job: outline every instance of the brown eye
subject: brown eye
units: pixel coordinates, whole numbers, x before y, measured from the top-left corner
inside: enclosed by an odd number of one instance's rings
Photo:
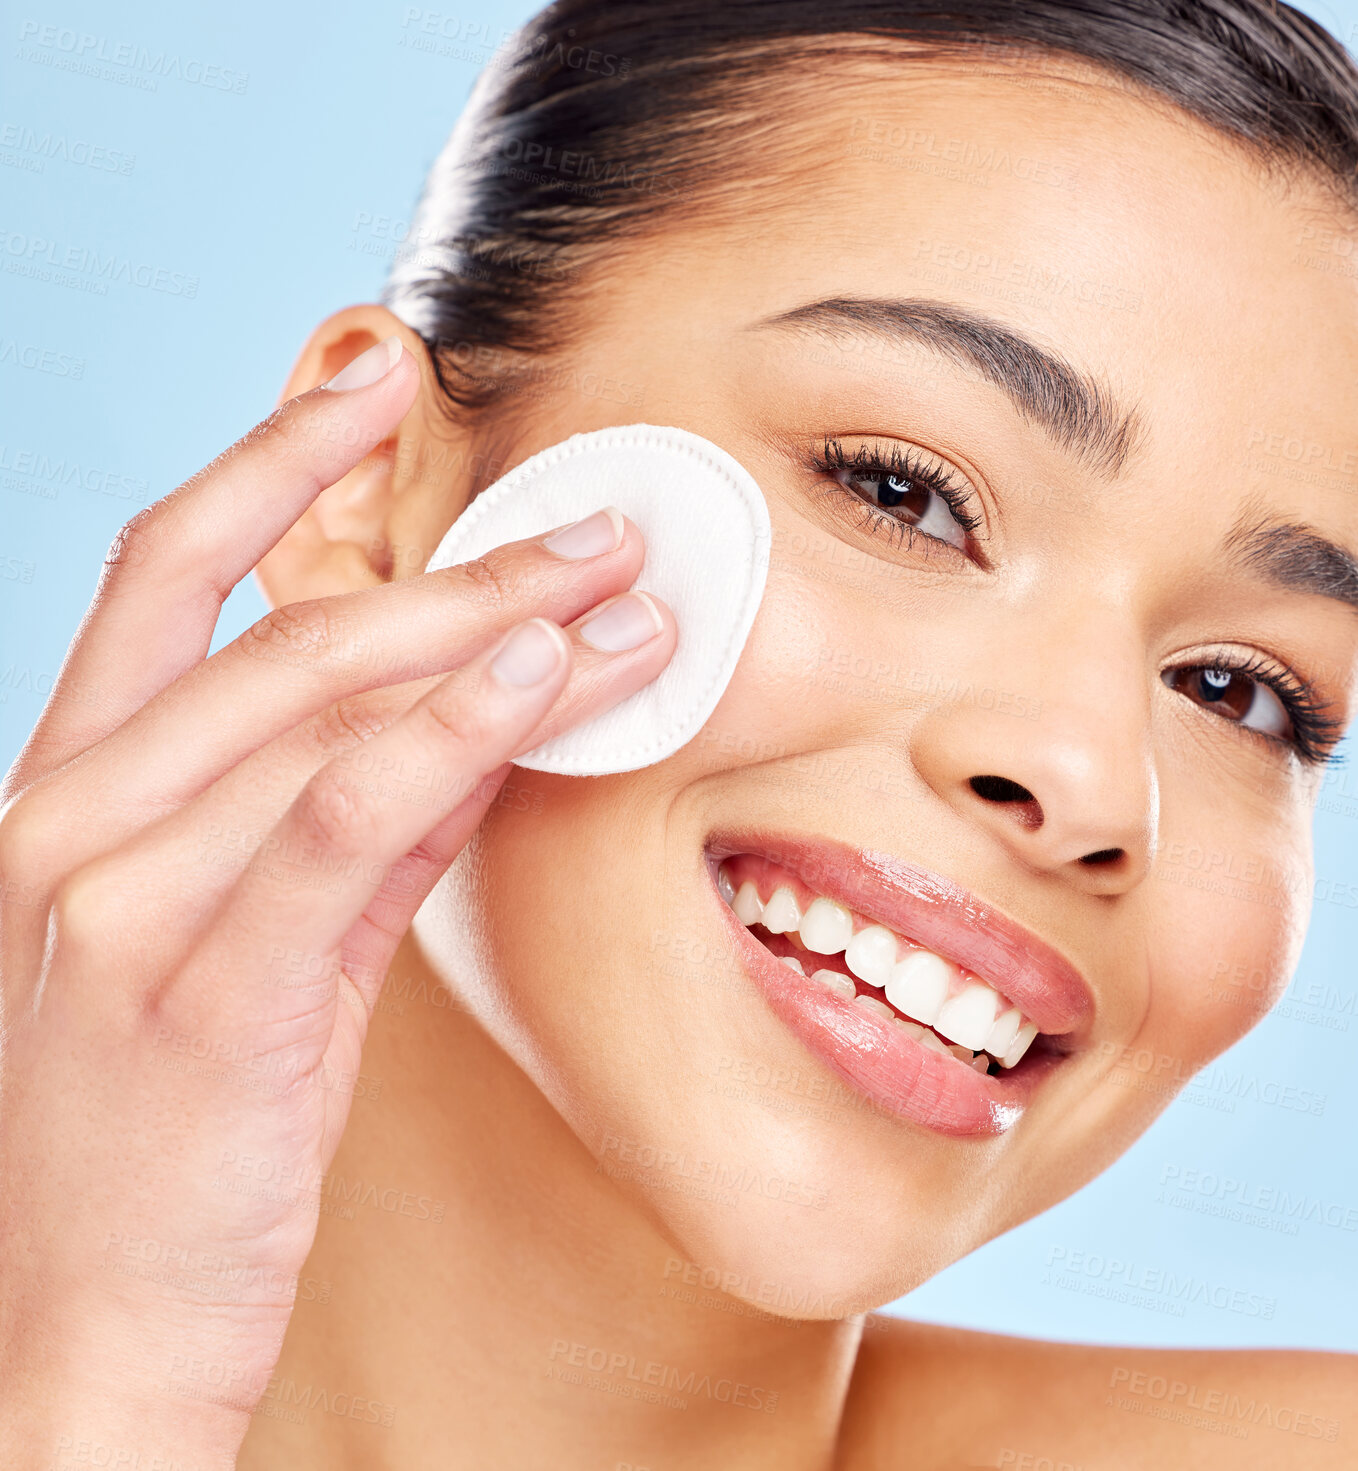
[[[849,472],[843,481],[855,494],[925,534],[964,550],[967,542],[967,531],[958,521],[946,501],[923,477],[900,473]]]
[[[1269,687],[1250,675],[1228,668],[1199,666],[1167,670],[1162,677],[1166,685],[1227,720],[1285,739],[1292,737],[1291,719],[1279,696]]]

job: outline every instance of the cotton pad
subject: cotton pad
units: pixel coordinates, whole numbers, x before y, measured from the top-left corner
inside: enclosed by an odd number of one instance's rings
[[[425,570],[436,570],[471,560],[505,543],[541,535],[611,504],[636,523],[645,540],[645,560],[635,586],[661,598],[677,617],[678,643],[670,663],[654,681],[586,723],[563,732],[515,759],[517,765],[544,772],[577,776],[615,773],[646,767],[675,753],[698,733],[728,686],[753,623],[766,585],[771,525],[763,494],[750,474],[728,453],[702,437],[678,428],[635,424],[579,434],[535,454],[483,491],[442,539]]]

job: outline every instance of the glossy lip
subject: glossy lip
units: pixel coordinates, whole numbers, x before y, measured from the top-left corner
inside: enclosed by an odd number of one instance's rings
[[[995,987],[1048,1037],[1063,1037],[1085,1030],[1094,1010],[1093,992],[1078,970],[1052,947],[951,880],[882,852],[858,849],[826,839],[723,831],[710,836],[705,846],[714,882],[720,860],[743,852],[763,857],[789,870],[812,891],[834,899],[967,969]]]
[[[703,850],[714,894],[745,968],[779,1017],[815,1055],[886,1112],[954,1137],[994,1136],[1014,1126],[1042,1081],[1063,1061],[1060,1050],[1038,1050],[1044,1035],[1067,1038],[1092,1017],[1093,993],[1075,968],[1048,945],[950,880],[885,854],[824,840],[728,831],[710,834]],[[739,920],[716,891],[717,870],[723,858],[742,853],[762,857],[788,870],[812,891],[835,899],[978,974],[999,989],[1040,1028],[1033,1050],[1016,1068],[997,1077],[982,1074],[918,1045],[903,1029],[784,966]]]

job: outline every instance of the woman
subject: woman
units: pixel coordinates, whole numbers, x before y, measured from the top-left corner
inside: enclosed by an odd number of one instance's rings
[[[1321,1352],[1096,1350],[870,1318],[870,1311],[1088,1182],[1146,1129],[1178,1086],[1247,1031],[1285,985],[1305,931],[1311,801],[1351,711],[1358,640],[1352,428],[1358,357],[1351,284],[1301,245],[1353,238],[1358,76],[1332,39],[1292,10],[1257,0],[899,4],[562,0],[495,59],[431,179],[417,232],[382,304],[340,311],[312,335],[272,419],[124,530],[47,709],[5,787],[4,1346],[6,1466],[796,1468],[1352,1465],[1353,1359]],[[627,595],[645,554],[635,527],[610,510],[460,569],[416,576],[459,510],[502,471],[573,432],[642,420],[691,428],[737,455],[764,489],[775,530],[768,592],[736,675],[705,731],[674,757],[637,772],[586,781],[514,768],[513,756],[653,679],[683,633],[667,609]],[[221,597],[253,566],[277,611],[207,659]],[[1188,843],[1231,853],[1245,899],[1179,882]],[[1211,981],[1242,965],[1269,976],[1255,1011],[1222,1004]],[[1166,1086],[1147,1091],[1127,1058],[1150,1050]],[[1317,446],[1302,476],[1280,446]]]

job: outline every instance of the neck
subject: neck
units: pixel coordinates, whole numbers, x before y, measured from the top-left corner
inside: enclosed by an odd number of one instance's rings
[[[347,1129],[336,1158],[282,1359],[239,1461],[242,1471],[278,1467],[365,1468],[552,1466],[554,1470],[708,1466],[823,1471],[829,1466],[863,1320],[803,1322],[774,1318],[716,1290],[597,1163],[533,1084],[447,991],[407,935],[373,1019]]]

